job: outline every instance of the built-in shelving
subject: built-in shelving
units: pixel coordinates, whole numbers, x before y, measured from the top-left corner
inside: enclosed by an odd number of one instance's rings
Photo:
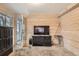
[[[13,39],[12,35],[13,37],[12,32],[12,27],[4,27],[0,26],[0,55],[8,55],[12,50],[12,48],[13,44],[12,46],[13,42],[12,44]],[[10,52],[8,51],[11,50]],[[7,54],[7,52],[8,52],[8,53]]]
[[[12,17],[5,15],[1,13],[0,14],[0,56],[2,56],[9,55],[13,50],[13,32],[12,21]]]

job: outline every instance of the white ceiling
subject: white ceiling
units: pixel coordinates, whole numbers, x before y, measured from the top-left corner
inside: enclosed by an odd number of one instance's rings
[[[17,13],[27,14],[36,13],[49,13],[56,14],[60,14],[61,11],[65,10],[67,6],[71,5],[71,3],[41,3],[37,4],[31,3],[6,3],[5,5],[12,9]]]

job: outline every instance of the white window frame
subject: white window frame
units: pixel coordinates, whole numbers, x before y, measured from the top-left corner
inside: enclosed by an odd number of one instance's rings
[[[21,47],[23,42],[24,32],[23,28],[24,30],[23,18],[24,17],[21,16],[17,17],[17,19],[16,24],[17,22],[16,27],[16,45],[17,47]],[[17,27],[18,26],[20,27]],[[18,30],[18,28],[19,28],[19,29]]]

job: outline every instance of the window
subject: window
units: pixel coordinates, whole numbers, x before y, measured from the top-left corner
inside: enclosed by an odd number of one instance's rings
[[[4,26],[5,20],[5,19],[4,15],[0,14],[0,26]]]
[[[17,20],[16,24],[17,22],[16,28],[17,26],[17,33],[16,33],[17,35],[16,40],[17,38],[16,42],[17,46],[21,46],[23,39],[24,32],[23,28],[24,30],[23,18],[21,17],[18,17]]]
[[[17,22],[17,41],[21,41],[21,27],[22,23],[21,25],[21,20],[18,19]]]
[[[11,27],[12,27],[12,17],[10,16],[5,15],[1,13],[0,16],[0,26]]]
[[[6,17],[6,26],[11,27],[12,26],[12,22],[11,17],[7,16]]]

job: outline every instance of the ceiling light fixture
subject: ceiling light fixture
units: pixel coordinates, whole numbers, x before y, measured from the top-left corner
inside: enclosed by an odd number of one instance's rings
[[[43,4],[39,3],[30,3],[30,5],[32,5],[39,6]]]

